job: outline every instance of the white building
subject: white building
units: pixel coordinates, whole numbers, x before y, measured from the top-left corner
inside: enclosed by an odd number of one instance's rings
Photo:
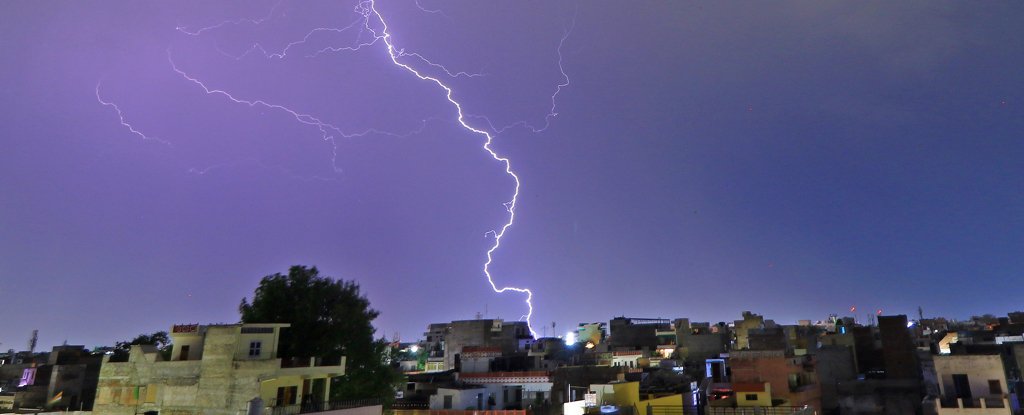
[[[483,410],[525,409],[537,404],[550,403],[552,383],[548,372],[538,371],[530,372],[499,372],[461,373],[457,376],[464,386],[459,388],[439,388],[437,394],[430,398],[430,409]]]

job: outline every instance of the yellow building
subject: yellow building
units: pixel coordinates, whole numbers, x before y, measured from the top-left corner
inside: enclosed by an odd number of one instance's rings
[[[773,406],[771,391],[771,384],[767,382],[761,383],[733,383],[733,389],[735,396],[736,407],[769,407]]]
[[[320,365],[318,359],[284,360],[276,358],[280,331],[289,324],[242,324],[202,326],[193,324],[173,326],[171,332],[172,348],[170,361],[165,360],[153,346],[133,346],[127,362],[112,362],[106,357],[101,368],[94,413],[99,414],[134,414],[152,411],[170,415],[187,414],[234,415],[245,413],[252,400],[265,407],[325,403],[330,393],[330,379],[344,374],[345,359],[333,365]]]

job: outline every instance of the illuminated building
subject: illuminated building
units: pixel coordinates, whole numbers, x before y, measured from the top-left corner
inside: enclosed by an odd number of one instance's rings
[[[276,357],[280,330],[289,324],[239,324],[202,326],[193,324],[172,326],[171,334],[173,348],[169,362],[152,346],[132,346],[127,362],[113,362],[106,358],[101,367],[95,412],[105,414],[136,414],[151,411],[179,414],[235,415],[245,413],[251,401],[262,407],[323,404],[329,395],[331,379],[344,374],[345,360],[324,365],[318,358],[296,359],[283,359]]]

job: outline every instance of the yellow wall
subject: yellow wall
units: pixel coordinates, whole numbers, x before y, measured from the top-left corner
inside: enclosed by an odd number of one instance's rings
[[[614,397],[613,398],[613,403],[618,406],[635,406],[640,401],[639,394],[639,382],[624,382],[612,384]],[[606,397],[606,402],[608,401]]]
[[[640,401],[637,407],[643,412],[648,405],[657,406],[662,405],[679,406],[683,406],[683,398],[681,394],[675,394],[677,395],[672,395]]]
[[[266,406],[276,401],[277,395],[277,391],[279,387],[296,387],[296,405],[303,402],[302,388],[303,384],[303,377],[299,376],[280,376],[274,379],[261,382],[260,389],[260,397]],[[311,383],[314,378],[311,378]]]
[[[772,407],[771,387],[770,383],[764,383],[764,392],[735,392],[736,405],[742,407],[751,407],[755,406],[768,407]],[[749,394],[753,394],[757,395],[757,400],[747,400],[745,396]]]

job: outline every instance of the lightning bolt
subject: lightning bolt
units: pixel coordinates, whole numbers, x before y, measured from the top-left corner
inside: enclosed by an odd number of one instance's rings
[[[483,138],[482,148],[496,161],[503,165],[504,171],[515,183],[512,198],[503,204],[509,216],[499,229],[489,231],[484,235],[493,237],[482,271],[494,293],[514,292],[524,295],[528,311],[522,317],[532,335],[538,337],[530,322],[535,309],[532,304],[533,292],[528,288],[512,286],[498,286],[491,272],[495,252],[501,247],[502,240],[515,221],[517,204],[522,182],[514,170],[510,160],[493,149],[492,145],[496,136],[511,128],[519,126],[536,133],[547,130],[557,115],[557,96],[571,83],[563,65],[563,47],[575,25],[575,14],[570,26],[565,30],[558,44],[558,67],[563,79],[556,87],[550,98],[551,104],[542,126],[536,126],[522,120],[499,128],[486,117],[466,113],[461,103],[453,97],[455,91],[441,77],[453,78],[485,76],[483,74],[452,70],[427,58],[421,54],[397,47],[384,17],[376,8],[376,0],[360,0],[354,10],[362,17],[347,26],[338,28],[320,27],[311,30],[302,38],[287,44],[278,52],[270,52],[257,43],[240,55],[224,54],[239,61],[255,51],[270,59],[284,59],[292,48],[307,43],[315,34],[325,32],[343,33],[353,29],[360,23],[359,32],[352,43],[346,46],[327,46],[305,57],[310,58],[326,53],[353,52],[381,43],[385,46],[391,63],[422,81],[431,83],[443,90],[446,98],[456,111],[456,122],[467,131]],[[332,143],[332,165],[336,173],[342,172],[336,165],[337,153],[336,135],[347,138],[363,137],[370,134],[380,134],[398,137],[406,137],[423,131],[428,120],[417,130],[402,134],[374,129],[367,129],[357,133],[345,132],[340,128],[313,115],[260,99],[242,98],[224,90],[212,87],[177,66],[168,48],[167,58],[172,70],[185,80],[201,88],[206,94],[220,96],[234,103],[282,111],[298,122],[318,129],[321,139]],[[265,17],[258,19],[243,18],[224,21],[192,31],[180,26],[175,29],[189,36],[200,36],[205,32],[226,26],[246,23],[258,25],[272,18],[282,2],[278,2]],[[126,122],[119,107],[102,99],[97,84],[96,95],[101,104],[115,107],[123,125],[133,133],[147,139],[154,139],[143,134]],[[438,75],[430,75],[404,61],[410,58],[438,72]],[[235,164],[229,163],[205,168],[192,168],[188,172],[202,176],[211,170]],[[484,120],[491,131],[471,125],[469,118]],[[427,9],[416,0],[416,7],[422,11],[447,17],[442,11]],[[320,177],[313,177],[317,180],[325,180]]]
[[[570,80],[563,63],[564,58],[562,50],[565,43],[571,34],[575,26],[576,20],[576,14],[574,14],[569,27],[564,31],[557,48],[557,52],[558,58],[557,62],[563,81],[557,85],[555,91],[550,97],[551,105],[549,110],[544,119],[544,125],[541,127],[537,127],[524,120],[520,121],[500,127],[495,126],[488,117],[480,115],[467,114],[467,116],[484,120],[495,134],[500,134],[509,129],[519,126],[523,127],[534,133],[541,133],[549,128],[552,120],[558,116],[557,107],[557,97],[563,89],[570,85]]]
[[[97,83],[95,90],[95,95],[98,102],[103,105],[112,107],[116,112],[119,118],[120,124],[129,130],[133,134],[145,140],[150,140],[159,142],[165,145],[172,146],[171,143],[156,137],[148,136],[135,128],[132,124],[128,123],[122,111],[118,105],[112,102],[106,101],[101,97],[100,92],[101,83]]]
[[[366,29],[370,31],[386,45],[388,54],[393,64],[404,69],[421,80],[433,83],[445,91],[446,98],[456,109],[458,123],[466,130],[484,137],[483,149],[495,160],[504,165],[505,173],[513,179],[515,186],[511,200],[503,204],[509,214],[508,219],[499,230],[489,232],[493,237],[493,243],[486,253],[486,261],[483,266],[483,272],[495,293],[515,292],[525,294],[528,311],[524,318],[533,337],[537,337],[537,333],[532,327],[531,318],[533,313],[532,292],[529,288],[510,286],[498,287],[490,271],[494,253],[500,248],[503,237],[515,221],[517,204],[522,181],[512,168],[510,160],[496,152],[492,147],[494,135],[485,130],[472,126],[467,120],[461,103],[453,98],[453,89],[437,77],[424,74],[406,63],[401,62],[399,58],[405,56],[414,56],[435,65],[419,55],[407,53],[395,46],[387,23],[376,7],[375,0],[370,0],[360,4],[367,19]],[[556,116],[555,108],[556,98],[562,88],[568,86],[568,77],[562,65],[561,48],[571,32],[571,26],[562,36],[559,46],[559,67],[564,79],[552,97],[552,107],[545,119],[545,127],[533,130],[541,131],[550,125],[550,119]],[[381,26],[380,33],[369,26],[370,14],[378,21]],[[444,68],[445,73],[451,76],[451,72]]]
[[[187,35],[194,36],[199,36],[204,32],[220,28],[230,24],[233,25],[237,25],[245,23],[256,25],[260,25],[273,17],[275,11],[284,1],[280,0],[273,6],[266,16],[256,19],[242,18],[231,20],[226,20],[214,25],[204,27],[191,31],[187,28],[179,25],[174,29]]]

